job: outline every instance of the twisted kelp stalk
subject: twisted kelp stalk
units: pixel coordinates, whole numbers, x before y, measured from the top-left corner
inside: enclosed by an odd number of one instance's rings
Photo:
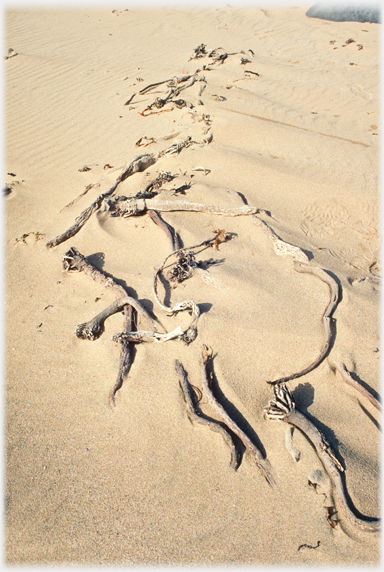
[[[197,396],[188,380],[187,374],[181,363],[177,360],[175,360],[175,371],[178,376],[180,385],[186,405],[188,417],[193,421],[203,425],[216,432],[220,433],[227,444],[230,448],[231,452],[231,459],[230,466],[236,470],[239,466],[241,459],[241,452],[236,445],[232,433],[225,424],[209,417],[202,413],[199,407]]]
[[[310,273],[318,277],[330,286],[331,294],[330,302],[325,311],[323,318],[323,323],[325,331],[325,341],[318,356],[310,365],[299,372],[290,375],[268,383],[275,385],[287,382],[288,381],[305,375],[317,367],[325,358],[329,351],[332,337],[330,325],[333,314],[337,306],[340,294],[339,291],[339,285],[330,275],[321,268],[300,262],[296,260],[294,262],[294,267],[296,271],[301,272]]]
[[[246,205],[242,207],[225,207],[201,204],[184,201],[164,201],[155,199],[129,198],[115,203],[115,213],[125,218],[130,216],[134,216],[147,211],[152,210],[163,212],[181,211],[198,212],[202,212],[210,214],[228,216],[241,216],[255,214],[261,211],[259,208]]]
[[[273,483],[262,463],[263,459],[263,455],[259,449],[230,416],[217,399],[214,393],[213,386],[213,378],[212,371],[208,371],[210,368],[212,356],[212,352],[207,346],[203,345],[201,363],[202,381],[204,392],[207,397],[208,402],[213,409],[232,432],[236,434],[254,460],[260,471],[270,485],[274,484]]]
[[[78,338],[93,340],[100,336],[102,329],[102,325],[106,318],[120,310],[124,309],[125,320],[124,325],[127,332],[133,329],[133,308],[150,322],[155,330],[158,322],[153,320],[139,302],[128,295],[124,288],[115,282],[113,278],[106,275],[95,267],[73,246],[62,258],[64,271],[69,272],[83,272],[88,275],[96,282],[111,290],[119,298],[113,304],[90,321],[86,323],[78,325],[76,329],[76,334]],[[124,341],[121,349],[119,369],[117,379],[115,385],[110,394],[111,404],[115,405],[115,395],[122,385],[124,377],[128,374],[131,364],[131,355],[129,341]]]
[[[271,399],[264,411],[265,418],[272,420],[280,420],[290,424],[300,429],[312,444],[315,449],[317,454],[330,478],[332,483],[332,491],[335,504],[338,510],[350,524],[363,531],[378,531],[380,528],[380,519],[363,519],[356,516],[354,509],[350,508],[346,497],[346,493],[341,474],[344,470],[324,436],[308,418],[296,408],[295,402],[291,392],[285,384],[282,383],[274,386],[274,399]]]
[[[94,212],[99,209],[104,199],[113,194],[119,184],[134,173],[143,171],[156,162],[156,157],[146,154],[136,157],[120,175],[110,189],[98,196],[94,202],[77,217],[76,221],[69,229],[47,242],[46,246],[49,248],[55,247],[73,236],[77,234]]]

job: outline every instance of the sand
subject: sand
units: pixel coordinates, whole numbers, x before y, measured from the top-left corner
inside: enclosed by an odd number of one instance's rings
[[[125,166],[141,153],[157,153],[189,136],[199,143],[158,159],[154,165],[122,182],[114,196],[135,195],[163,170],[179,176],[163,186],[158,199],[237,207],[247,202],[265,211],[259,214],[281,239],[304,250],[311,264],[324,269],[339,282],[342,294],[333,319],[331,352],[315,370],[289,383],[298,407],[323,431],[345,471],[348,494],[358,515],[379,517],[379,429],[377,411],[340,377],[331,364],[338,360],[375,396],[379,391],[379,239],[378,230],[379,24],[308,19],[307,5],[296,7],[151,8],[7,9],[5,22],[5,88],[5,175],[8,191],[5,197],[5,484],[6,488],[5,557],[7,564],[114,565],[378,565],[381,534],[357,531],[342,518],[334,528],[328,522],[322,496],[307,484],[310,471],[323,468],[312,446],[298,430],[293,439],[302,456],[296,464],[283,444],[287,424],[264,419],[263,411],[274,391],[266,382],[302,370],[317,357],[325,337],[321,318],[329,302],[329,286],[314,276],[295,272],[291,255],[276,256],[271,240],[248,216],[230,217],[188,212],[163,213],[164,219],[176,229],[186,247],[214,237],[214,230],[225,229],[230,239],[195,255],[203,270],[173,289],[158,288],[161,298],[173,304],[190,299],[199,305],[198,337],[189,346],[180,340],[135,345],[132,366],[112,408],[108,398],[117,376],[120,348],[110,338],[123,330],[123,315],[119,313],[106,320],[104,333],[95,341],[77,339],[74,329],[112,303],[115,295],[82,273],[63,273],[61,258],[73,245],[97,267],[110,274],[169,330],[188,326],[188,313],[169,316],[153,299],[153,275],[171,249],[167,237],[148,217],[112,218],[107,211],[95,213],[76,236],[50,250],[44,244],[72,225],[77,216],[112,185]],[[270,487],[247,452],[236,472],[230,466],[230,452],[221,435],[189,421],[174,367],[175,358],[183,364],[193,385],[202,388],[199,362],[203,343],[212,348],[215,377],[225,407],[264,453],[275,486]],[[205,65],[206,88],[200,97],[201,81],[180,94],[193,108],[168,103],[161,114],[139,115],[158,97],[165,97],[166,86],[125,102],[146,85],[193,73]],[[233,53],[220,64],[210,58],[190,59],[199,44]],[[200,409],[215,418],[204,394]],[[135,145],[141,137],[155,138],[146,148]],[[93,183],[93,187],[72,206],[62,209]],[[210,117],[210,132],[202,119],[202,114]],[[213,141],[201,143],[212,132]]]

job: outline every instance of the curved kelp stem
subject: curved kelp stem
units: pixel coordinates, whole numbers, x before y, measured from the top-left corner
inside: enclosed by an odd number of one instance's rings
[[[203,345],[201,364],[202,380],[203,388],[209,404],[215,412],[228,427],[231,431],[237,435],[244,445],[246,449],[250,454],[254,460],[260,471],[270,485],[273,484],[271,479],[262,464],[263,456],[261,452],[251,440],[229,415],[218,401],[213,390],[213,379],[212,372],[208,372],[207,370],[211,360],[212,352],[207,346]]]
[[[333,367],[338,370],[344,382],[348,385],[352,387],[360,393],[364,397],[381,413],[381,402],[375,397],[357,381],[353,379],[351,375],[346,368],[345,364],[337,361],[335,361],[330,363],[331,367]]]
[[[194,301],[190,300],[184,301],[173,306],[167,306],[160,300],[157,289],[159,276],[164,268],[166,263],[171,256],[177,256],[187,250],[191,250],[203,246],[207,246],[215,241],[213,240],[208,240],[194,246],[175,250],[168,255],[155,273],[153,285],[153,290],[155,299],[162,309],[172,314],[176,314],[180,311],[188,310],[192,315],[192,320],[188,328],[180,338],[188,344],[195,340],[197,335],[197,324],[200,313],[199,308]],[[192,273],[193,269],[191,266],[190,270]]]
[[[171,244],[171,248],[172,252],[173,252],[182,248],[181,242],[180,238],[174,229],[167,223],[164,220],[157,211],[152,210],[148,210],[148,215],[154,223],[163,229],[169,239]]]
[[[201,212],[215,215],[232,216],[242,216],[255,214],[261,211],[259,208],[251,206],[235,207],[225,207],[195,203],[184,201],[165,201],[154,199],[134,198],[130,198],[122,201],[117,201],[114,206],[114,213],[124,218],[140,214],[149,210],[153,210],[163,212],[184,211],[195,212]]]
[[[294,260],[294,267],[296,271],[301,272],[310,273],[318,277],[330,286],[331,294],[330,302],[325,311],[323,318],[323,322],[325,333],[325,340],[318,356],[309,366],[298,372],[274,381],[268,381],[267,383],[274,385],[280,384],[305,375],[317,367],[324,359],[327,355],[329,351],[332,338],[331,327],[331,321],[333,313],[337,306],[339,298],[339,287],[336,281],[326,272],[321,268],[300,262]]]
[[[62,256],[63,270],[67,272],[83,272],[89,276],[96,282],[102,285],[113,292],[118,298],[115,302],[87,323],[78,325],[76,329],[76,334],[78,338],[93,340],[101,335],[104,321],[111,315],[119,311],[124,309],[124,325],[126,330],[132,329],[133,321],[133,307],[143,318],[144,316],[156,330],[157,322],[151,318],[147,312],[138,301],[128,295],[124,288],[120,285],[116,283],[114,279],[96,268],[74,247],[73,247]],[[111,394],[111,403],[115,405],[115,395],[117,391],[122,385],[124,377],[128,374],[131,364],[131,355],[129,341],[125,341],[122,345],[120,356],[120,362],[118,376]]]
[[[231,460],[230,465],[235,471],[239,467],[242,455],[235,443],[232,434],[225,424],[209,417],[202,413],[198,404],[198,399],[190,384],[185,370],[181,363],[177,360],[175,360],[175,370],[179,380],[179,384],[183,394],[187,409],[187,414],[191,421],[201,424],[216,432],[220,433],[230,449],[231,453]]]
[[[46,246],[49,248],[55,247],[65,241],[77,234],[94,212],[99,209],[104,199],[113,194],[119,184],[134,173],[143,171],[156,162],[156,158],[148,154],[147,154],[136,157],[120,175],[110,189],[104,193],[100,194],[93,203],[78,216],[74,224],[64,232],[47,242]]]
[[[302,413],[296,408],[294,399],[288,387],[283,383],[274,386],[274,399],[270,400],[264,411],[265,418],[272,420],[280,420],[290,424],[302,431],[312,444],[315,449],[318,456],[331,480],[333,497],[337,509],[349,523],[360,530],[372,532],[380,529],[380,519],[363,519],[356,516],[354,507],[350,507],[347,498],[346,492],[341,474],[345,471],[344,470],[324,436],[314,424]]]

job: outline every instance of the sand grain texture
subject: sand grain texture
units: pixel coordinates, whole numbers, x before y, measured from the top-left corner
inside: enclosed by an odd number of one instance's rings
[[[75,337],[76,325],[89,320],[114,301],[114,295],[81,273],[62,273],[61,257],[72,245],[121,284],[170,331],[191,319],[185,312],[169,317],[155,302],[152,289],[154,272],[170,252],[168,236],[146,216],[112,219],[107,211],[97,211],[73,239],[49,250],[44,243],[72,225],[76,217],[113,184],[122,169],[140,153],[157,153],[189,136],[199,143],[212,132],[213,140],[207,145],[196,144],[158,160],[154,165],[122,182],[114,196],[134,196],[163,170],[179,176],[163,186],[160,198],[240,208],[246,202],[271,213],[260,215],[282,239],[303,249],[312,263],[333,274],[343,293],[334,314],[332,353],[311,373],[289,383],[297,404],[324,433],[344,467],[349,494],[357,510],[368,517],[379,517],[379,432],[376,413],[332,367],[331,360],[343,362],[350,373],[376,395],[379,391],[379,273],[378,198],[379,24],[317,20],[305,17],[307,7],[273,9],[235,8],[139,10],[85,9],[11,9],[5,15],[5,47],[18,53],[4,62],[6,111],[6,183],[10,191],[5,197],[6,317],[6,518],[6,561],[10,564],[175,564],[358,565],[378,564],[380,536],[328,525],[322,499],[307,483],[310,471],[322,468],[314,450],[297,430],[292,438],[302,457],[296,464],[285,447],[285,423],[263,419],[263,410],[273,393],[268,381],[299,371],[316,359],[323,341],[322,315],[329,302],[329,287],[313,275],[296,273],[290,256],[276,256],[269,237],[247,217],[223,217],[193,212],[162,213],[188,247],[214,237],[214,230],[225,229],[231,239],[198,255],[214,284],[205,282],[201,272],[169,291],[167,303],[195,300],[201,310],[197,339],[188,346],[178,340],[134,346],[132,367],[111,409],[108,397],[117,376],[120,348],[109,339],[123,329],[122,313],[107,319],[103,336],[92,342]],[[173,361],[181,361],[192,384],[201,388],[199,361],[203,342],[213,350],[213,368],[221,401],[251,439],[263,448],[275,485],[271,488],[246,453],[237,472],[230,468],[230,452],[221,435],[189,422]],[[195,72],[210,60],[189,60],[201,42],[211,49],[221,46],[234,55],[204,72],[206,87],[199,96],[200,81],[178,96],[193,103],[196,115],[209,114],[211,124],[195,120],[187,107],[144,117],[138,113],[167,92],[164,86],[125,102],[146,85]],[[90,185],[98,183],[70,207],[62,209]],[[135,145],[143,136],[156,141],[144,148]],[[205,396],[199,407],[213,416]]]

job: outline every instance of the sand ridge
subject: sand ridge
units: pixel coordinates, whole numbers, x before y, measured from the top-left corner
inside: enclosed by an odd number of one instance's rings
[[[123,328],[120,313],[106,320],[103,336],[92,342],[75,338],[75,325],[88,320],[115,300],[113,295],[82,274],[62,273],[61,257],[73,245],[97,267],[113,276],[170,330],[188,323],[188,315],[169,316],[158,307],[152,292],[153,274],[170,251],[168,237],[147,217],[111,218],[107,209],[96,212],[74,238],[49,250],[44,243],[70,226],[78,215],[113,184],[122,169],[141,153],[157,154],[189,136],[198,143],[158,159],[155,164],[120,183],[115,195],[134,196],[163,170],[179,175],[161,189],[158,199],[240,207],[246,202],[268,212],[262,216],[281,239],[300,248],[311,260],[336,278],[343,292],[335,313],[332,353],[312,373],[289,383],[298,405],[321,429],[345,467],[348,491],[355,508],[365,516],[378,517],[379,437],[375,412],[334,370],[331,359],[343,361],[350,372],[374,393],[379,391],[378,348],[378,25],[308,19],[303,8],[270,9],[107,10],[82,8],[75,10],[9,10],[6,15],[6,46],[18,53],[4,62],[6,78],[6,264],[6,483],[7,487],[6,552],[7,563],[86,564],[377,564],[379,556],[379,536],[328,524],[322,500],[307,483],[310,472],[323,466],[301,432],[294,431],[294,443],[302,455],[296,464],[285,447],[285,424],[264,419],[263,411],[274,391],[266,382],[301,370],[318,355],[324,334],[321,318],[329,302],[329,288],[319,278],[294,272],[291,256],[276,256],[270,238],[247,217],[224,217],[192,212],[163,212],[163,217],[179,234],[186,247],[214,237],[214,229],[226,229],[231,239],[196,256],[213,280],[210,284],[198,273],[167,293],[173,303],[193,299],[200,309],[197,339],[188,346],[180,341],[136,345],[130,374],[116,396],[116,407],[112,409],[107,399],[117,373],[120,348],[109,339]],[[224,403],[246,433],[263,447],[276,486],[270,488],[246,453],[237,472],[231,470],[229,450],[221,436],[189,422],[173,361],[181,361],[192,384],[201,387],[199,359],[203,342],[214,349],[213,371]],[[206,87],[199,96],[200,80],[178,96],[195,107],[166,104],[160,114],[140,115],[157,97],[164,97],[165,86],[126,101],[150,83],[190,74],[205,65]],[[200,44],[234,54],[212,65],[212,58],[190,59]],[[145,137],[154,142],[143,148],[135,144]],[[62,209],[91,185],[90,189],[70,207]],[[209,412],[204,396],[200,407]]]

